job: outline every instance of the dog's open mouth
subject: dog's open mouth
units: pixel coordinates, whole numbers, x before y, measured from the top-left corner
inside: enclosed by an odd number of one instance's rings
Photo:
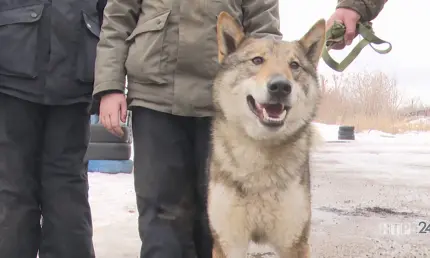
[[[275,127],[283,125],[287,115],[289,108],[283,104],[279,103],[272,103],[264,104],[256,102],[252,96],[248,95],[247,98],[247,102],[250,109],[259,119],[262,124],[267,126],[271,126]]]

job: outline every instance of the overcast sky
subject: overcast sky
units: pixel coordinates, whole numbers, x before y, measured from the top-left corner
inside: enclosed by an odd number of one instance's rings
[[[399,89],[407,96],[419,96],[422,101],[430,105],[430,47],[428,47],[430,38],[430,0],[415,0],[403,1],[389,0],[380,14],[372,23],[377,36],[392,43],[393,48],[390,53],[383,55],[378,54],[368,46],[364,49],[356,60],[346,69],[343,73],[380,70],[397,79]],[[285,40],[300,38],[320,17],[328,19],[334,10],[337,0],[280,0],[281,27]],[[331,56],[339,62],[353,47],[349,47],[341,51],[330,51]],[[329,76],[335,72],[321,60],[319,69],[322,74]],[[353,45],[357,43],[360,38],[356,38]]]

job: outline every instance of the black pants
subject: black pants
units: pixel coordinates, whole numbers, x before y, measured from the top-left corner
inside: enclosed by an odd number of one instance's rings
[[[211,258],[212,241],[208,224],[206,199],[207,185],[206,163],[209,150],[210,118],[180,117],[143,108],[134,108],[132,118],[133,133],[135,150],[134,169],[135,186],[139,216],[139,231],[142,242],[141,253],[141,258]]]
[[[88,199],[88,184],[86,164],[84,164],[84,157],[89,140],[89,117],[86,104],[78,104],[67,106],[45,106],[25,101],[0,93],[0,258],[35,258],[38,252],[40,258],[90,258],[94,257],[92,242],[92,227],[90,209]],[[41,215],[44,221],[41,227]]]

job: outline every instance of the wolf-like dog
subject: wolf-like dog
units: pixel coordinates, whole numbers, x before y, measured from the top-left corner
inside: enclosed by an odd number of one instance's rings
[[[325,38],[325,19],[318,20],[300,40],[288,41],[254,38],[245,35],[241,26],[225,11],[218,16],[217,30],[219,70],[213,84],[213,100],[215,112],[212,129],[212,151],[208,166],[209,171],[208,214],[214,241],[213,258],[245,258],[250,241],[271,245],[281,258],[299,258],[310,257],[310,248],[308,242],[311,220],[310,167],[309,160],[315,132],[311,124],[316,114],[320,96],[320,91],[317,68]]]

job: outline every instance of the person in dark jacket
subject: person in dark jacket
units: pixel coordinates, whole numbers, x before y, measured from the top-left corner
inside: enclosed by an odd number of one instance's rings
[[[84,160],[89,140],[89,109],[92,98],[95,56],[100,30],[99,15],[96,8],[97,0],[65,0],[57,1],[35,0],[0,0],[0,258],[36,258],[37,254],[42,258],[95,258],[92,240],[92,222],[88,194],[87,164]]]

